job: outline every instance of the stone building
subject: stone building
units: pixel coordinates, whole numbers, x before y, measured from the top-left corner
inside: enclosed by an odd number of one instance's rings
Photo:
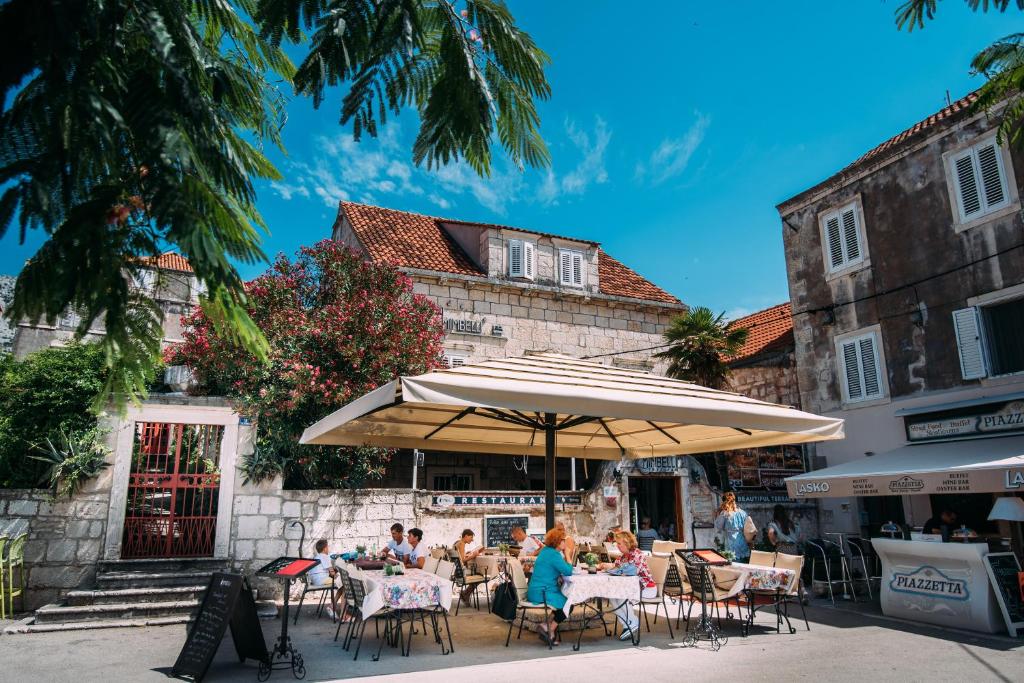
[[[0,275],[0,353],[11,352],[13,345],[13,341],[15,328],[7,317],[6,314],[13,299],[14,289],[16,278],[8,275]]]
[[[182,342],[180,319],[182,315],[187,315],[198,300],[199,295],[204,291],[202,283],[196,278],[190,265],[185,257],[173,252],[168,252],[155,256],[140,259],[140,267],[132,278],[133,286],[153,298],[163,312],[164,344]],[[13,338],[13,352],[18,359],[40,349],[66,344],[73,336],[81,322],[81,317],[76,311],[69,309],[55,320],[43,321],[33,324],[25,320],[19,322]],[[96,341],[104,335],[103,319],[97,319],[83,337],[85,342]]]
[[[792,305],[800,402],[807,411],[846,419],[846,439],[812,446],[822,464],[833,465],[880,454],[914,443],[981,435],[977,426],[984,415],[1002,416],[997,434],[1021,431],[1011,418],[1024,412],[1020,399],[1024,392],[1024,221],[1020,201],[1024,156],[997,140],[998,114],[975,113],[975,93],[953,103],[870,150],[845,169],[779,204]],[[877,532],[880,524],[890,519],[920,526],[938,506],[959,509],[961,520],[979,530],[987,530],[991,495],[969,494],[880,496],[822,500],[824,526],[832,530]],[[985,440],[962,440],[963,454],[984,453]],[[927,458],[927,447],[914,445],[914,453]]]

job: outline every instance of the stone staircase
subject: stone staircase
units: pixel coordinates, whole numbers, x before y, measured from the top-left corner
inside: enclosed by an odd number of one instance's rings
[[[227,561],[207,559],[154,559],[143,560],[100,561],[94,588],[72,590],[65,595],[62,603],[46,605],[38,609],[32,617],[5,629],[6,633],[24,633],[136,626],[187,624],[201,601],[211,573],[228,570]]]

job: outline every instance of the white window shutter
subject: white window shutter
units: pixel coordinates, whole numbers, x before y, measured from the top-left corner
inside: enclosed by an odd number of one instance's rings
[[[509,252],[509,277],[524,277],[524,249],[522,240],[509,240],[508,244]]]
[[[561,250],[559,254],[559,280],[561,284],[568,285],[572,285],[572,255],[570,251],[566,250]]]
[[[858,353],[856,341],[851,341],[842,343],[842,356],[843,370],[845,374],[848,399],[853,400],[859,400],[863,398],[863,386],[861,382],[861,376],[858,358]]]
[[[572,284],[575,286],[583,286],[583,259],[582,254],[575,252],[572,255]]]
[[[981,335],[981,328],[978,309],[973,307],[953,311],[953,319],[963,379],[975,379],[987,376],[987,367]]]
[[[523,252],[523,276],[532,280],[535,276],[536,249],[535,243],[527,241],[522,244],[524,245]]]
[[[972,152],[968,151],[953,159],[953,165],[962,220],[968,220],[982,211],[981,201]]]
[[[843,243],[845,247],[847,262],[858,261],[861,257],[861,250],[859,242],[859,236],[856,206],[850,206],[842,211],[841,219],[842,223]]]
[[[1007,194],[1005,186],[1005,178],[997,145],[993,142],[977,149],[978,169],[980,173],[981,185],[986,208],[991,209],[1003,204],[1006,200]]]
[[[840,229],[840,220],[838,214],[832,214],[825,218],[827,247],[830,261],[830,269],[834,270],[842,265],[844,261],[844,257]]]
[[[858,341],[862,371],[864,394],[864,398],[882,396],[882,378],[880,378],[875,345],[875,338],[872,334],[862,338]]]

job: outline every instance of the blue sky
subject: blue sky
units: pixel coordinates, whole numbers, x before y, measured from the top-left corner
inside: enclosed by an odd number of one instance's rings
[[[263,245],[270,256],[329,236],[339,198],[460,219],[497,222],[600,241],[608,252],[689,304],[705,304],[736,317],[788,299],[781,228],[774,205],[836,172],[871,147],[944,106],[947,89],[954,100],[981,84],[968,70],[971,55],[995,39],[1020,28],[1015,15],[973,15],[962,2],[941,2],[937,19],[922,31],[897,32],[892,17],[899,2],[708,3],[687,1],[631,4],[618,1],[559,2],[509,1],[517,20],[553,58],[548,74],[554,96],[541,105],[544,135],[554,156],[551,169],[521,173],[499,158],[492,179],[480,179],[461,164],[430,173],[412,166],[410,149],[417,122],[412,111],[388,122],[380,139],[355,144],[338,123],[338,93],[316,112],[304,98],[292,101],[285,136],[288,155],[273,155],[286,180],[259,186],[259,206],[272,232]],[[42,241],[37,234],[20,246],[14,229],[0,241],[0,273],[14,273]],[[256,276],[264,266],[246,266],[243,276]]]

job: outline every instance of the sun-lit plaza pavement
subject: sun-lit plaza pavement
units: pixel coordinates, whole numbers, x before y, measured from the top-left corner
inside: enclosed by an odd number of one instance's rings
[[[377,676],[377,680],[456,681],[569,681],[628,678],[635,681],[730,680],[971,681],[1021,681],[1024,676],[1024,641],[932,629],[825,607],[811,607],[809,633],[801,624],[796,634],[777,634],[767,625],[774,620],[767,614],[749,638],[740,638],[736,627],[725,625],[731,640],[717,653],[702,642],[697,648],[684,648],[678,635],[670,641],[662,619],[636,648],[607,638],[597,629],[585,634],[581,651],[575,654],[568,642],[550,652],[532,633],[504,648],[506,625],[487,613],[465,612],[451,620],[456,652],[443,657],[430,639],[417,635],[409,659],[386,647],[379,662],[371,661],[377,642],[369,637],[357,662],[333,640],[334,628],[327,618],[317,620],[306,610],[293,630],[294,643],[305,659],[309,682]],[[0,656],[4,681],[163,681],[184,640],[184,627],[174,626],[0,636]],[[239,665],[227,635],[205,681],[256,681],[256,664]],[[264,634],[270,644],[281,622],[263,619]],[[270,681],[294,681],[289,671],[276,671]]]

